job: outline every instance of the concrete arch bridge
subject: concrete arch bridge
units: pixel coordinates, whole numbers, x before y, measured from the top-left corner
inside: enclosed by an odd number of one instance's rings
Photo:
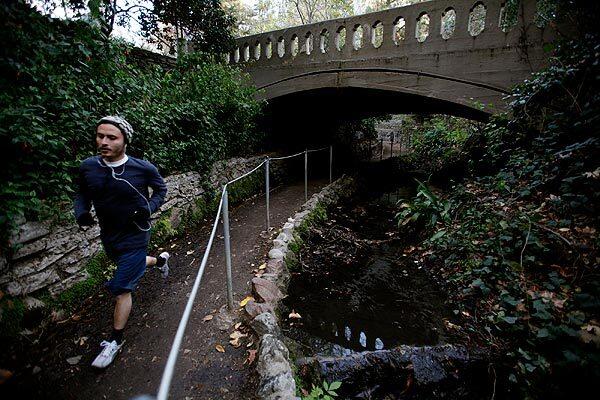
[[[428,112],[452,114],[480,119],[507,108],[505,96],[513,85],[521,82],[547,63],[548,55],[542,47],[556,37],[554,30],[537,24],[535,0],[523,0],[513,18],[509,17],[501,0],[436,0],[363,15],[327,21],[239,38],[236,49],[226,56],[229,63],[238,65],[249,74],[259,90],[259,98],[299,110],[322,109],[335,104],[337,112],[349,114]]]

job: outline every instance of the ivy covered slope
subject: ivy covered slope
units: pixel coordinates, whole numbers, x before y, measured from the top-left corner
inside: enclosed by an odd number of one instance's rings
[[[402,229],[419,228],[426,239],[413,255],[446,281],[454,305],[456,320],[447,325],[449,330],[461,333],[474,343],[493,349],[501,361],[493,364],[500,386],[514,393],[510,396],[541,398],[564,398],[597,384],[600,377],[600,304],[599,255],[600,137],[600,38],[589,34],[583,39],[559,44],[549,67],[514,89],[511,99],[511,116],[501,116],[486,124],[460,128],[461,123],[447,118],[437,118],[427,123],[425,131],[414,137],[415,149],[411,162],[447,180],[450,175],[442,166],[451,165],[466,178],[446,191],[434,190],[422,182],[417,196],[399,205],[398,220]]]
[[[99,28],[83,20],[66,21],[44,17],[22,1],[12,1],[0,7],[1,30],[0,63],[0,140],[3,144],[0,195],[0,228],[4,248],[9,231],[20,218],[25,217],[29,220],[44,218],[68,208],[73,190],[73,180],[79,161],[95,153],[93,138],[95,123],[102,115],[117,113],[127,118],[136,131],[129,153],[152,161],[164,175],[179,171],[206,170],[213,161],[253,148],[260,139],[255,130],[255,118],[260,110],[260,104],[254,101],[252,85],[244,85],[245,78],[237,71],[216,61],[215,57],[205,54],[190,54],[177,60],[177,65],[168,71],[153,65],[142,67],[127,58],[131,49],[127,44],[104,37]]]

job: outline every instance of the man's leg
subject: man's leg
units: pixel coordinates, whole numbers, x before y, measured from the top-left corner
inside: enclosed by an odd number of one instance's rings
[[[116,296],[116,302],[114,312],[114,322],[113,326],[115,330],[123,330],[128,320],[132,307],[132,296],[130,292],[129,292]]]
[[[113,330],[108,341],[102,341],[101,346],[103,349],[92,363],[92,366],[99,368],[105,368],[110,365],[123,345],[123,333],[132,308],[132,294],[146,269],[146,249],[139,250],[133,250],[119,255],[114,260],[117,264],[117,269],[112,279],[107,282],[107,287],[115,296],[116,302],[113,317]]]
[[[146,256],[146,266],[149,267],[153,266],[157,264],[157,258],[155,257],[150,256]]]

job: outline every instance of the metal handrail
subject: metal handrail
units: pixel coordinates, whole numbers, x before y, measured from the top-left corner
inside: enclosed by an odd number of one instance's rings
[[[266,159],[254,168],[248,172],[226,183],[225,186],[232,184],[237,181],[242,179],[256,171],[259,168],[264,164],[266,163]]]
[[[182,340],[199,286],[208,258],[211,249],[222,208],[223,201],[222,200],[226,190],[226,184],[223,188],[221,200],[219,203],[218,209],[206,249],[203,256],[194,284],[176,333],[162,377],[157,398],[159,400],[166,400],[169,393],[170,386],[172,379]]]
[[[295,157],[301,155],[305,153],[305,151],[303,151],[292,155],[280,157],[273,157],[269,159],[271,160],[281,160]]]
[[[268,158],[267,156],[263,161],[251,170],[238,177],[234,178],[223,185],[221,196],[209,239],[191,292],[176,333],[163,373],[157,396],[157,400],[167,400],[178,356],[185,331],[206,265],[212,246],[221,214],[223,215],[224,235],[226,256],[228,305],[231,310],[233,307],[233,300],[231,276],[231,263],[228,210],[228,186],[248,176],[258,170],[261,166],[265,165],[267,223],[267,233],[270,229],[269,222],[269,162],[273,160],[282,160],[298,156],[304,154],[305,158],[305,199],[307,199],[307,181],[308,153],[324,150],[329,148],[330,152],[330,161],[329,165],[330,179],[330,184],[332,177],[332,160],[333,154],[332,145],[318,149],[308,150],[288,156]]]

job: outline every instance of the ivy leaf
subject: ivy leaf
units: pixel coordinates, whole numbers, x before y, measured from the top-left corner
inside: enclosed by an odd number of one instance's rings
[[[441,230],[437,232],[430,238],[430,241],[434,241],[440,238],[446,234],[446,232],[445,230]]]
[[[550,335],[549,331],[545,328],[542,328],[538,330],[537,335],[538,338],[548,338]]]

